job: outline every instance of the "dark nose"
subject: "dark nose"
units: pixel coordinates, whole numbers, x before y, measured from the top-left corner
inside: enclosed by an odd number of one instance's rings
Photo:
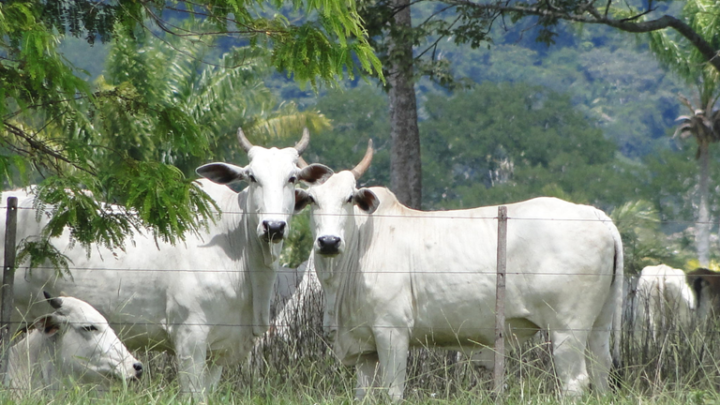
[[[321,254],[329,254],[338,253],[341,240],[339,237],[333,236],[322,236],[317,239]]]
[[[138,362],[137,362],[133,364],[133,367],[136,372],[135,378],[139,378],[142,376],[143,372],[143,367],[142,363]]]
[[[263,221],[263,225],[266,231],[267,237],[270,240],[282,240],[284,236],[284,231],[286,224],[284,221],[269,221],[265,220],[267,221]]]

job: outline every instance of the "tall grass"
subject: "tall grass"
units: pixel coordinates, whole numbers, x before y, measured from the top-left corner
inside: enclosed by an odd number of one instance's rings
[[[521,345],[511,344],[507,354],[505,403],[554,404],[560,402],[587,404],[635,404],[643,402],[662,404],[703,404],[720,402],[720,324],[714,319],[701,320],[693,319],[689,325],[676,324],[670,316],[654,338],[645,325],[637,325],[627,316],[622,333],[622,365],[613,372],[614,392],[603,396],[590,392],[573,401],[559,399],[559,390],[553,367],[551,346],[545,333],[539,333],[532,341]],[[307,310],[289,321],[288,335],[278,334],[268,335],[258,343],[246,362],[224,371],[221,386],[208,396],[208,403],[237,404],[353,404],[355,371],[340,364],[335,358],[322,332],[322,296],[312,296]],[[408,378],[405,394],[407,402],[421,404],[494,404],[498,400],[491,394],[492,374],[453,352],[420,348],[412,350],[408,362]],[[147,372],[142,381],[132,384],[115,384],[109,390],[91,389],[85,386],[70,386],[59,392],[37,393],[18,403],[136,404],[167,404],[192,401],[179,393],[173,356],[163,353],[135,353],[145,363]],[[381,394],[369,396],[363,403],[385,403],[385,398]],[[0,402],[9,403],[13,400],[9,392],[1,391]]]

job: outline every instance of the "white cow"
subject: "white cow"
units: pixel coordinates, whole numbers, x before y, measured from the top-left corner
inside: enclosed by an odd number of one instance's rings
[[[365,159],[355,169],[334,174],[330,169],[313,171],[313,177],[303,179],[311,184],[303,203],[311,203],[311,228],[315,238],[314,265],[325,294],[326,327],[336,354],[345,365],[356,365],[357,377],[356,397],[363,398],[370,388],[380,384],[396,402],[403,397],[408,351],[411,346],[434,346],[471,353],[494,344],[497,240],[497,206],[453,211],[425,212],[405,208],[386,188],[356,188],[356,180],[368,166],[372,151],[369,146]],[[552,198],[538,198],[507,205],[507,267],[505,313],[508,337],[513,333],[521,342],[546,328],[552,341],[556,369],[564,394],[578,394],[586,388],[590,379],[599,392],[607,391],[611,363],[610,336],[613,328],[619,328],[619,315],[622,310],[623,255],[620,235],[610,219],[601,210]]]
[[[686,275],[684,271],[662,264],[655,266],[648,266],[643,268],[637,281],[633,303],[633,310],[635,317],[634,323],[637,330],[647,328],[653,339],[657,339],[657,333],[666,329],[671,326],[675,327],[690,324],[692,311],[696,308],[695,295],[686,281]]]
[[[301,172],[297,165],[298,158],[309,142],[309,135],[306,129],[301,140],[294,148],[268,149],[251,145],[239,129],[237,138],[248,153],[249,163],[245,168],[223,163],[208,164],[196,169],[199,174],[208,178],[199,180],[199,185],[218,205],[222,214],[201,233],[187,235],[185,241],[175,245],[159,242],[141,231],[133,233],[122,251],[111,251],[95,244],[89,252],[72,243],[68,232],[52,240],[53,245],[71,260],[72,277],[58,277],[52,266],[17,272],[15,283],[17,315],[35,316],[35,303],[44,288],[54,294],[72,295],[87,301],[103,313],[129,347],[146,347],[174,351],[178,361],[180,385],[183,390],[193,392],[198,399],[218,383],[223,365],[239,364],[252,347],[254,338],[262,335],[268,329],[270,305],[282,241],[288,231],[287,223],[295,203],[295,185]],[[39,234],[43,223],[37,223],[34,210],[19,210],[18,240]],[[238,194],[227,187],[238,181],[248,181],[248,187]]]
[[[110,379],[132,380],[140,377],[143,372],[143,366],[127,349],[120,341],[103,316],[87,302],[71,297],[60,297],[52,298],[46,294],[47,300],[56,311],[37,320],[31,330],[18,342],[10,348],[8,371],[4,379],[4,385],[14,391],[14,395],[19,396],[43,389],[57,389],[66,380],[88,383],[102,383]]]

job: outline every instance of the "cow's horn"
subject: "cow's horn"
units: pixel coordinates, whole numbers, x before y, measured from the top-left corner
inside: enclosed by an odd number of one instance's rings
[[[310,139],[309,131],[307,127],[305,127],[301,138],[298,142],[294,147],[297,151],[300,156],[305,150],[308,147]]]
[[[239,126],[237,133],[237,137],[241,147],[247,152],[254,146],[246,137],[244,133],[240,127]]]
[[[362,176],[369,167],[373,156],[372,140],[370,139],[368,142],[368,146],[365,154],[363,158],[351,171],[357,181],[361,176]]]
[[[298,159],[297,164],[298,168],[302,169],[308,166],[309,165],[302,157],[298,157]]]
[[[46,299],[49,303],[54,309],[58,309],[62,307],[62,299],[58,298],[54,298],[50,296],[50,295],[47,291],[43,291],[43,293]]]

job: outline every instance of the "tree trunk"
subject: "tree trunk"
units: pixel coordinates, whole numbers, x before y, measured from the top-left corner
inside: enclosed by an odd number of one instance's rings
[[[392,145],[391,152],[391,188],[398,198],[400,202],[412,208],[419,209],[421,204],[421,155],[417,116],[416,96],[414,91],[412,43],[410,39],[410,31],[412,27],[409,0],[393,0],[393,6],[397,11],[394,18],[389,47],[390,65],[390,71],[388,75],[389,91],[389,107]]]
[[[700,172],[699,190],[700,200],[698,211],[698,216],[695,233],[698,259],[701,266],[706,267],[709,263],[709,245],[710,223],[708,203],[709,185],[709,144],[701,144],[699,160]]]

